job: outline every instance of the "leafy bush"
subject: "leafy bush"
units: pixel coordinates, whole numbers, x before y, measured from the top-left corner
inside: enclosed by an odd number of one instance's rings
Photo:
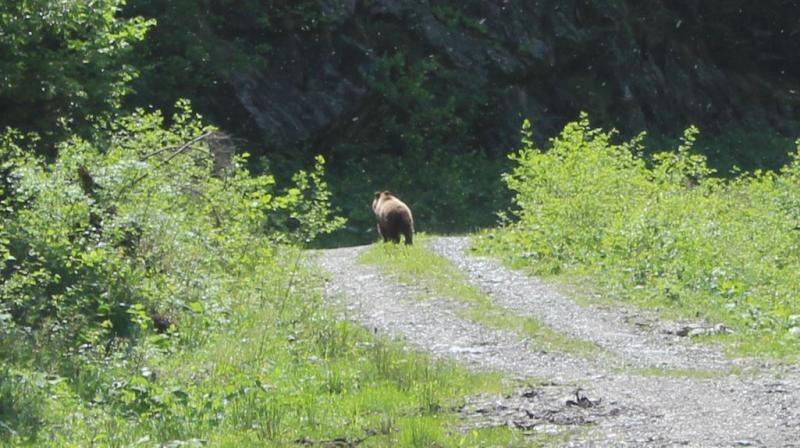
[[[277,242],[305,241],[339,227],[340,219],[328,220],[326,207],[329,194],[322,179],[323,160],[319,159],[314,173],[299,172],[293,177],[297,185],[279,194],[270,175],[254,177],[238,167],[243,160],[236,160],[231,172],[215,177],[212,156],[202,139],[214,135],[184,110],[172,128],[163,129],[160,114],[135,114],[113,125],[111,142],[101,150],[89,142],[76,138],[60,145],[58,158],[53,165],[45,165],[14,142],[15,134],[7,134],[4,155],[15,194],[6,200],[4,285],[0,291],[15,324],[42,331],[59,341],[81,341],[91,343],[109,334],[130,335],[134,321],[143,328],[151,326],[147,319],[141,320],[134,305],[143,304],[151,313],[176,311],[202,299],[197,293],[215,290],[214,283],[197,287],[202,278],[219,278],[219,268],[205,258],[212,254],[226,265],[235,266],[236,254],[249,250],[263,250],[268,257],[271,249],[253,244],[262,233]]]
[[[691,151],[698,130],[688,128],[678,149],[644,158],[641,137],[618,144],[612,142],[615,133],[592,129],[585,115],[577,122],[568,124],[546,152],[535,147],[531,139],[529,123],[523,127],[523,148],[511,157],[517,164],[504,179],[515,195],[513,216],[517,220],[497,232],[489,232],[479,244],[484,250],[502,253],[512,262],[540,274],[589,274],[606,293],[669,310],[672,314],[724,322],[736,331],[734,337],[744,350],[763,350],[773,354],[790,353],[797,348],[800,319],[798,280],[800,234],[796,231],[799,214],[797,157],[779,173],[757,171],[726,181],[715,178],[704,157]]]
[[[108,394],[113,377],[127,371],[147,350],[169,351],[178,346],[198,346],[227,324],[234,300],[230,287],[258,266],[276,266],[282,244],[299,245],[341,226],[343,219],[329,217],[329,193],[323,179],[324,161],[319,157],[313,171],[295,173],[292,187],[280,190],[271,175],[252,176],[243,167],[246,156],[234,157],[228,164],[215,164],[215,130],[203,126],[184,103],[170,126],[165,128],[161,114],[137,112],[95,132],[99,137],[95,142],[74,137],[59,145],[58,158],[49,164],[32,154],[33,137],[7,130],[0,141],[0,161],[4,175],[0,191],[2,225],[0,232],[0,357],[4,364],[26,366],[16,373],[0,372],[6,378],[22,378],[14,384],[26,385],[41,372],[67,379],[77,395],[90,398]],[[0,390],[0,415],[18,408],[19,397],[14,390]],[[122,403],[140,410],[153,404],[125,394],[118,396]],[[285,276],[279,269],[264,275]],[[25,412],[11,412],[30,422]]]
[[[40,133],[50,145],[67,135],[69,130],[84,130],[88,125],[88,117],[102,116],[114,110],[128,91],[128,82],[137,76],[138,71],[132,62],[132,51],[136,43],[141,41],[154,22],[137,17],[124,19],[116,16],[126,0],[103,0],[90,2],[70,0],[56,1],[25,1],[13,0],[0,3],[0,71],[2,75],[0,86],[0,114],[3,118],[3,125]]]

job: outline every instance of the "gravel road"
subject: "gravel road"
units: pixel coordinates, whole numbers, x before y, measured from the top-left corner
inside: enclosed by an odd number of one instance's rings
[[[467,254],[468,240],[462,237],[431,238],[429,248],[452,262],[471,282],[506,310],[521,316],[532,316],[559,333],[595,343],[605,355],[595,357],[545,350],[511,332],[490,329],[459,317],[464,303],[447,297],[418,300],[414,285],[403,285],[370,266],[356,264],[356,259],[366,246],[319,251],[316,263],[330,274],[325,293],[331,300],[343,304],[348,318],[405,341],[438,357],[453,359],[472,369],[500,371],[516,378],[529,379],[531,385],[505,397],[470,397],[462,412],[466,425],[506,425],[529,431],[559,432],[580,429],[565,446],[677,446],[724,447],[737,446],[800,447],[800,373],[797,368],[744,359],[730,360],[715,346],[693,343],[687,332],[706,331],[700,326],[661,321],[645,311],[607,306],[581,305],[541,280],[507,269],[495,260]]]

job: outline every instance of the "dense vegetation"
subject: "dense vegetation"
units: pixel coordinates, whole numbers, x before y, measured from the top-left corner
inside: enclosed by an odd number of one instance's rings
[[[342,226],[344,219],[333,216],[323,157],[315,157],[310,168],[289,173],[265,163],[250,163],[247,153],[234,154],[238,142],[208,124],[184,100],[170,106],[174,116],[151,110],[125,110],[122,101],[141,68],[132,65],[132,50],[154,23],[137,17],[120,18],[121,0],[91,2],[6,2],[0,8],[3,79],[0,98],[4,129],[0,141],[0,446],[166,446],[361,443],[367,446],[412,446],[528,443],[508,429],[454,432],[454,407],[467,394],[500,390],[505,384],[494,375],[475,375],[414,353],[336,318],[321,302],[319,276],[308,271],[301,250],[309,242]]]
[[[296,172],[289,187],[278,188],[272,175],[249,175],[242,156],[219,162],[220,135],[202,124],[186,105],[167,127],[161,114],[138,113],[117,119],[111,127],[94,129],[99,140],[72,138],[58,145],[58,157],[50,164],[31,154],[26,136],[8,130],[0,147],[3,173],[2,198],[0,317],[0,443],[31,446],[236,445],[336,442],[412,446],[527,443],[509,430],[454,432],[453,409],[466,394],[501,390],[503,382],[494,375],[478,376],[406,351],[346,322],[337,321],[321,302],[318,277],[301,264],[301,243],[341,226],[342,218],[332,218],[321,157],[312,172]]]
[[[135,44],[143,39],[147,30],[154,22],[141,18],[121,19],[116,16],[124,0],[102,0],[94,2],[62,1],[6,1],[0,5],[0,114],[3,118],[0,126],[10,126],[27,132],[35,131],[45,140],[39,150],[52,155],[54,144],[69,135],[70,131],[86,132],[90,128],[89,119],[107,118],[114,109],[119,107],[124,96],[130,92],[129,83],[138,73],[135,58]]]
[[[407,351],[337,319],[321,303],[318,281],[302,262],[301,249],[339,231],[332,242],[373,240],[369,203],[373,190],[390,188],[413,207],[420,229],[455,231],[491,225],[511,196],[498,179],[502,170],[516,199],[515,222],[486,238],[485,245],[540,273],[597,274],[605,291],[681,314],[726,322],[743,348],[780,354],[796,350],[800,321],[797,299],[797,187],[800,165],[796,158],[779,173],[759,171],[721,182],[693,150],[694,130],[676,152],[643,156],[638,141],[612,144],[612,134],[590,129],[586,120],[568,126],[549,152],[540,152],[529,133],[523,151],[506,161],[506,128],[530,112],[544,119],[550,106],[510,109],[508,98],[535,103],[523,90],[532,84],[553,92],[555,122],[587,103],[614,123],[622,87],[587,86],[602,95],[587,95],[586,74],[573,71],[592,49],[570,36],[552,43],[552,51],[573,56],[556,60],[547,75],[535,72],[548,64],[525,59],[523,72],[496,62],[514,59],[482,16],[516,23],[507,34],[515,38],[525,14],[494,10],[492,2],[407,2],[396,11],[373,2],[96,0],[19,0],[0,3],[0,416],[0,444],[37,446],[362,443],[375,446],[490,445],[531,442],[508,430],[453,432],[453,408],[465,394],[497,390],[502,384],[496,376],[477,376]],[[768,7],[738,1],[723,7],[690,6],[687,40],[708,32],[717,40],[699,46],[701,55],[713,51],[715,63],[744,70],[741,55],[765,55],[753,77],[742,78],[781,113],[754,117],[779,121],[793,103],[772,101],[774,91],[785,95],[798,73],[796,63],[784,64],[798,32],[789,3],[775,1]],[[316,98],[289,114],[288,127],[325,117],[311,133],[280,139],[261,127],[250,87],[274,74],[290,79],[290,88]],[[722,166],[775,167],[781,163],[787,138],[769,131],[728,131],[729,142],[756,142],[739,154],[726,146],[707,146],[705,152]],[[505,316],[474,291],[461,290],[473,304],[472,317],[565,345],[532,322]],[[467,41],[408,34],[407,21],[420,18]],[[626,30],[646,48],[659,49],[667,38],[642,31],[657,28],[644,21]],[[592,8],[576,7],[575,17],[598,21],[601,35],[618,29]],[[653,8],[655,22],[671,29],[685,7]],[[541,57],[536,39],[525,37],[514,51]],[[361,100],[354,106],[325,96],[329,90]],[[442,267],[419,251],[410,261]],[[366,45],[339,31],[345,28],[368,37]],[[718,46],[721,40],[738,42],[735,51]],[[291,101],[261,99],[260,108]],[[608,73],[630,66],[617,59]],[[482,76],[464,69],[480,62]],[[652,60],[675,61],[656,51]],[[617,1],[600,5],[618,11]],[[335,216],[342,209],[350,224]]]
[[[645,157],[640,137],[614,144],[615,133],[591,128],[585,115],[580,121],[568,124],[545,152],[532,141],[529,122],[523,128],[523,148],[511,157],[517,165],[504,178],[514,195],[513,223],[498,231],[489,231],[480,242],[484,250],[504,254],[511,263],[542,275],[567,274],[592,278],[591,285],[608,297],[660,308],[674,316],[723,322],[734,332],[728,336],[743,352],[795,356],[800,342],[800,303],[797,299],[800,267],[798,220],[800,216],[800,162],[797,155],[780,172],[758,171],[723,180],[714,177],[703,156],[691,150],[698,131],[689,127],[678,149]]]
[[[387,188],[395,191],[415,208],[420,226],[431,231],[462,231],[494,224],[493,210],[504,208],[510,199],[497,177],[508,167],[504,155],[513,147],[515,132],[523,118],[534,119],[543,141],[581,110],[588,110],[597,121],[630,134],[646,128],[653,135],[675,136],[692,122],[705,129],[696,145],[724,175],[731,167],[776,169],[786,162],[796,127],[799,69],[795,56],[797,1],[735,2],[716,4],[603,0],[593,1],[494,2],[243,1],[104,0],[97,2],[12,1],[0,6],[0,73],[0,111],[5,125],[41,134],[40,150],[52,156],[54,144],[73,132],[83,136],[92,129],[88,118],[110,118],[116,108],[162,110],[168,119],[177,100],[187,97],[208,122],[235,136],[236,145],[253,153],[252,167],[270,166],[280,180],[289,180],[284,174],[312,166],[315,154],[325,154],[334,205],[351,219],[336,239],[371,240],[368,202],[372,191]]]

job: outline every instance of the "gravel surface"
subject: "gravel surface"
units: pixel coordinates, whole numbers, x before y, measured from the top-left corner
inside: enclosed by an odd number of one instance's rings
[[[423,300],[417,299],[419,285],[403,285],[370,266],[356,264],[356,259],[366,246],[320,251],[316,263],[330,274],[325,295],[345,306],[346,317],[376,330],[400,338],[439,357],[453,359],[473,369],[500,371],[517,378],[529,378],[532,385],[505,397],[470,397],[462,410],[466,426],[508,425],[527,431],[559,432],[576,428],[584,429],[564,446],[739,446],[800,447],[800,376],[796,368],[772,366],[752,360],[729,360],[714,346],[695,344],[685,335],[703,327],[665,322],[643,311],[605,306],[581,306],[541,280],[509,270],[494,260],[467,254],[468,239],[458,237],[432,238],[430,248],[456,265],[468,280],[509,311],[522,316],[533,316],[559,333],[593,342],[612,355],[588,359],[556,351],[548,352],[510,332],[489,329],[458,317],[465,303],[445,297]],[[655,374],[664,371],[700,371],[705,375]],[[735,375],[729,372],[761,372]]]
[[[507,269],[494,260],[483,257],[466,257],[465,252],[469,244],[467,238],[454,237],[434,239],[429,246],[433,252],[448,259],[466,275],[471,282],[493,298],[495,302],[518,314],[535,316],[543,323],[557,331],[576,338],[592,341],[602,348],[619,355],[618,360],[633,368],[700,369],[708,371],[727,371],[732,366],[722,353],[708,346],[688,343],[685,338],[663,332],[643,332],[628,322],[653,321],[654,317],[645,315],[645,311],[596,306],[581,306],[568,299],[540,279]],[[704,360],[700,366],[696,361],[700,359]]]

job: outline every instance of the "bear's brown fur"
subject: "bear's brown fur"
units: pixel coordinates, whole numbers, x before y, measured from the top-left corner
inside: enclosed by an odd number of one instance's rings
[[[372,207],[378,222],[377,227],[379,233],[383,238],[385,242],[392,241],[399,244],[401,234],[405,236],[405,245],[411,245],[414,228],[412,213],[408,206],[388,191],[376,192],[373,200]]]

